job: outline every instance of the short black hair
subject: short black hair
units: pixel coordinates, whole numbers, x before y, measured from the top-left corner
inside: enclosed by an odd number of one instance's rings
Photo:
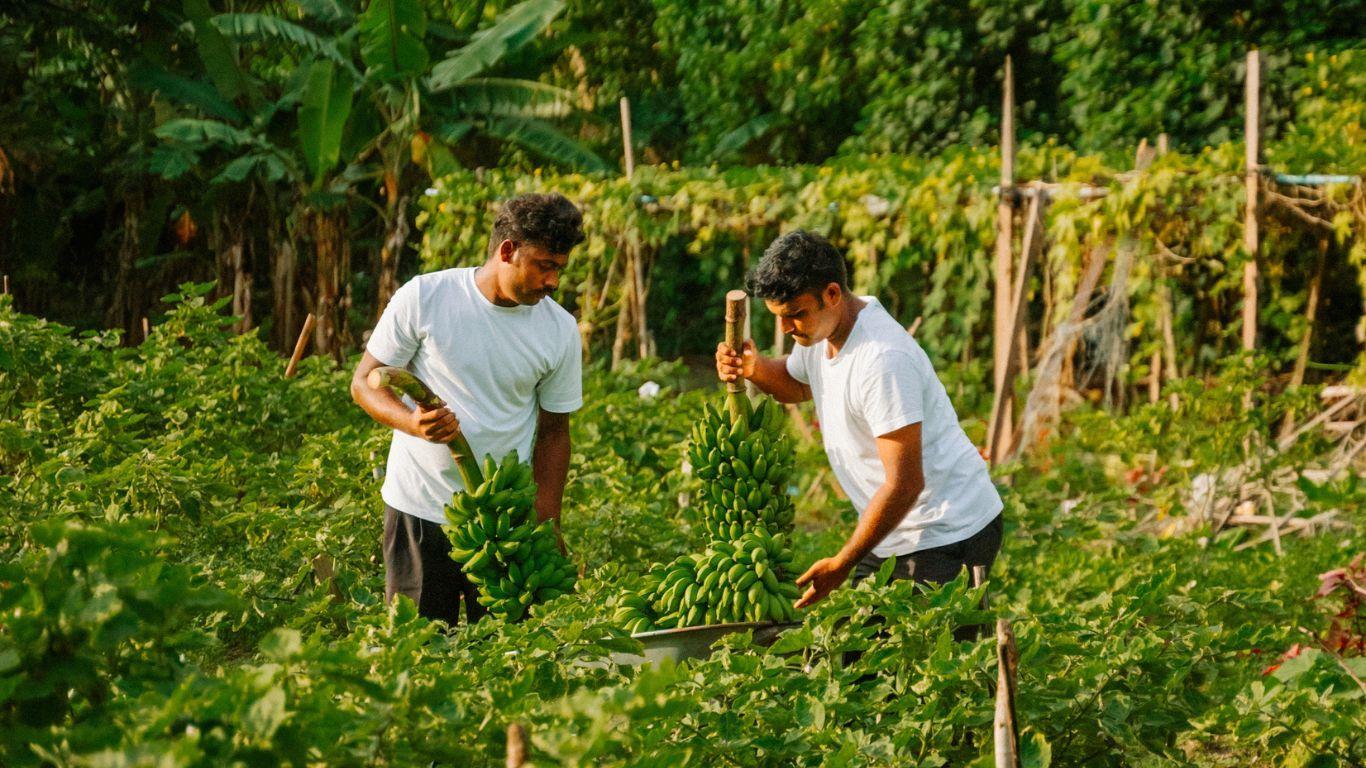
[[[508,199],[502,204],[494,223],[490,245],[490,254],[504,240],[530,244],[543,248],[553,254],[566,254],[585,239],[582,227],[582,214],[576,206],[560,193],[528,194]]]
[[[746,276],[746,287],[751,294],[761,299],[786,302],[806,293],[814,293],[818,296],[832,282],[847,290],[847,272],[844,257],[830,242],[820,235],[802,230],[794,230],[775,239],[765,251],[760,261]]]

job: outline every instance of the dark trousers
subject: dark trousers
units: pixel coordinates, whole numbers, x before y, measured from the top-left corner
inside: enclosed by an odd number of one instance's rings
[[[966,568],[970,579],[973,566],[984,566],[988,575],[1001,546],[1004,516],[998,515],[980,531],[962,541],[898,556],[892,575],[892,579],[911,579],[929,585],[943,584],[953,580]],[[855,567],[851,575],[852,583],[856,584],[875,574],[886,560],[869,553]]]
[[[921,584],[938,585],[953,581],[966,568],[970,576],[973,566],[982,565],[986,570],[988,575],[1002,544],[1003,516],[999,514],[979,532],[962,541],[898,556],[892,572],[892,579],[913,579]],[[851,575],[851,582],[855,584],[877,573],[886,560],[870,553],[857,564]],[[953,635],[956,642],[980,639],[987,628],[983,625],[956,626]],[[846,663],[851,663],[858,655],[846,655]]]
[[[396,595],[405,595],[416,603],[420,615],[430,619],[439,619],[453,625],[460,620],[460,606],[463,599],[467,620],[473,623],[488,612],[477,600],[477,588],[466,579],[459,564],[450,558],[450,543],[441,525],[400,511],[386,504],[384,512],[383,552],[385,568],[386,601],[392,601]]]

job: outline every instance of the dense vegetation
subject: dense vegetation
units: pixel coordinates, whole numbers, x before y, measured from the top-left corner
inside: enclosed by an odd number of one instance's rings
[[[586,409],[576,416],[564,535],[583,574],[574,593],[537,607],[521,625],[487,619],[446,636],[405,601],[383,607],[376,469],[388,436],[345,399],[347,370],[322,357],[306,359],[298,379],[280,380],[280,361],[256,332],[240,336],[206,287],[186,286],[145,343],[120,349],[113,334],[80,335],[0,305],[0,487],[8,501],[0,515],[0,761],[7,765],[442,764],[501,765],[506,724],[526,724],[538,765],[775,765],[989,764],[993,645],[952,641],[952,627],[984,618],[964,582],[922,595],[903,584],[840,590],[768,651],[750,648],[743,634],[707,662],[639,670],[590,663],[633,645],[611,616],[654,564],[697,549],[707,535],[697,506],[679,504],[699,483],[681,470],[688,432],[717,391],[685,388],[683,369],[660,363],[589,374]],[[1361,624],[1342,573],[1321,583],[1318,575],[1360,554],[1365,489],[1353,473],[1314,480],[1301,474],[1326,447],[1314,432],[1279,454],[1263,454],[1264,437],[1293,399],[1260,388],[1251,409],[1242,394],[1261,380],[1258,367],[1229,363],[1215,380],[1174,382],[1180,408],[1161,402],[1120,417],[1082,407],[1069,421],[1066,446],[1010,467],[1006,547],[988,591],[991,613],[1014,618],[1022,651],[1019,708],[1030,765],[1360,765],[1364,762]],[[1339,508],[1357,528],[1283,541],[1284,557],[1265,544],[1237,552],[1246,528],[1211,534],[1187,496],[1199,476],[1246,464],[1260,483],[1291,469],[1309,513]],[[813,482],[820,449],[805,443],[798,464],[796,566],[829,551],[849,524],[851,510]],[[312,562],[323,553],[335,563],[335,580],[319,578]],[[664,385],[653,400],[636,393],[647,378]],[[843,652],[865,651],[846,666]]]
[[[832,158],[895,154],[919,161],[953,147],[978,147],[995,142],[1002,63],[1008,53],[1015,63],[1022,140],[1067,146],[1121,170],[1139,139],[1167,132],[1175,149],[1191,154],[1240,138],[1243,56],[1250,46],[1265,50],[1264,132],[1274,166],[1295,170],[1360,172],[1364,59],[1350,56],[1362,2],[1153,3],[1079,0],[943,3],[624,0],[528,0],[522,3],[437,0],[309,0],[160,3],[60,1],[9,4],[0,14],[0,271],[10,275],[19,307],[82,327],[121,327],[130,342],[141,339],[140,318],[158,312],[156,299],[180,281],[217,279],[246,327],[263,326],[276,348],[287,348],[309,310],[320,318],[317,342],[326,349],[351,349],[399,280],[417,270],[413,221],[421,191],[454,169],[552,167],[613,177],[622,151],[616,99],[633,99],[636,153],[642,163],[825,164]]]

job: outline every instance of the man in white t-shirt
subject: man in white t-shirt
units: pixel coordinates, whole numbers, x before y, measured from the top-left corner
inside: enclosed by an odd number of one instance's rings
[[[480,460],[487,454],[499,460],[512,450],[532,465],[538,489],[535,505],[539,519],[559,521],[570,452],[569,414],[582,406],[581,344],[575,319],[549,296],[556,290],[570,250],[584,239],[580,212],[568,199],[556,194],[523,196],[506,201],[494,222],[487,261],[480,267],[452,269],[416,276],[396,292],[376,325],[351,384],[352,397],[375,420],[394,429],[383,488],[386,600],[403,593],[415,601],[422,615],[456,624],[462,599],[468,620],[475,621],[486,611],[476,602],[477,592],[449,555],[450,543],[442,529],[445,507],[462,484],[447,445],[460,430]],[[404,367],[429,386],[446,405],[432,410],[419,407],[386,391],[371,390],[365,383],[369,372],[379,366]]]
[[[924,350],[872,297],[857,297],[848,290],[844,258],[821,236],[797,230],[775,239],[746,280],[749,292],[762,299],[797,345],[787,358],[771,359],[760,355],[752,341],[745,341],[740,352],[722,343],[716,353],[718,375],[727,382],[741,376],[781,402],[794,403],[813,399],[824,445],[834,474],[859,513],[858,525],[838,553],[815,562],[796,582],[808,588],[795,605],[802,609],[824,598],[852,575],[856,581],[874,573],[887,558],[896,557],[893,577],[943,584],[975,564],[990,568],[1000,547],[1003,505],[981,456],[962,430],[953,407]]]

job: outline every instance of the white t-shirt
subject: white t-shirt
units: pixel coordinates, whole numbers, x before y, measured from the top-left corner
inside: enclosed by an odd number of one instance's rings
[[[458,418],[463,432],[479,460],[489,453],[499,460],[515,449],[523,461],[530,460],[539,409],[563,414],[582,407],[581,346],[576,321],[550,297],[530,306],[501,307],[492,303],[476,288],[474,268],[460,268],[419,275],[400,288],[391,299],[366,345],[369,353],[386,365],[407,368],[439,396]],[[382,500],[399,511],[444,524],[444,508],[462,484],[448,447],[394,430],[382,492]]]
[[[876,438],[920,421],[924,489],[902,522],[873,549],[873,555],[885,558],[960,542],[981,530],[1004,508],[983,458],[962,430],[953,407],[924,350],[870,295],[841,350],[830,359],[828,342],[796,347],[787,360],[787,370],[795,379],[810,386],[827,456],[835,475],[861,516],[886,477],[876,446]]]

